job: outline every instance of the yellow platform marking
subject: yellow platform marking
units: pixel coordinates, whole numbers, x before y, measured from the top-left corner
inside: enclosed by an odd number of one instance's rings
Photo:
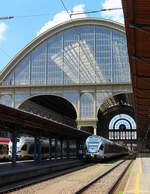
[[[139,158],[139,173],[142,174],[142,169],[141,162],[141,158]]]
[[[142,169],[141,162],[141,158],[139,158],[139,172],[137,173],[136,180],[136,190],[135,194],[139,194],[139,178],[141,173],[142,175]]]
[[[134,193],[139,194],[139,173],[137,173],[136,180],[136,192]]]

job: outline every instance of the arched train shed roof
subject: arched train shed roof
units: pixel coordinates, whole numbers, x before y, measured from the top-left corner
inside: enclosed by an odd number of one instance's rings
[[[34,49],[43,42],[49,38],[53,37],[54,36],[63,31],[68,30],[74,27],[78,27],[82,26],[93,25],[99,26],[116,30],[120,32],[125,33],[125,30],[124,25],[120,24],[120,23],[104,19],[94,18],[84,18],[80,19],[76,19],[62,23],[53,27],[48,30],[44,32],[34,39],[21,50],[7,65],[1,73],[0,76],[0,80],[4,79],[13,68],[23,59]]]

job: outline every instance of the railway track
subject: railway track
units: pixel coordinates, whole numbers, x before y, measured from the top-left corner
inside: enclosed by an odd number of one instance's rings
[[[108,170],[91,181],[86,185],[84,186],[74,193],[75,194],[85,193],[88,194],[94,193],[103,194],[113,194],[119,183],[120,183],[121,179],[127,170],[128,168],[131,164],[133,160],[124,160],[122,161]]]
[[[17,181],[11,184],[4,186],[0,187],[0,194],[3,193],[3,194],[5,193],[12,192],[12,191],[21,189],[28,186],[33,185],[37,183],[39,183],[46,180],[55,178],[63,175],[77,171],[81,169],[87,168],[94,165],[95,164],[90,163],[86,164],[83,163],[82,165],[75,167],[71,167],[65,170],[59,170],[54,173],[53,173],[46,175],[39,176],[32,178],[20,181],[19,182]]]
[[[87,166],[82,166],[82,168],[71,169],[71,171],[66,171],[61,174],[54,174],[54,177],[46,177],[45,179],[41,178],[37,178],[37,182],[34,180],[33,184],[29,184],[23,185],[15,191],[13,189],[13,193],[17,194],[24,193],[34,193],[41,194],[68,193],[72,194],[79,193],[90,193],[103,193],[101,194],[109,193],[110,189],[113,191],[115,187],[113,187],[114,184],[117,185],[117,180],[116,182],[117,177],[121,177],[116,172],[111,170],[116,168],[117,170],[120,165],[120,169],[124,169],[123,164],[127,165],[122,159],[121,161],[115,160],[110,161],[105,161],[101,163],[87,164]],[[91,188],[85,185],[87,185],[95,180],[97,180],[100,174],[103,176],[104,180],[101,179],[99,183],[96,181],[101,189],[102,192],[99,192],[97,189],[93,188],[89,191],[84,188],[88,187],[89,190]],[[113,176],[114,183],[107,181],[112,179]],[[109,176],[104,176],[105,174],[109,174],[111,178],[107,177]],[[113,175],[112,176],[110,171],[112,171]],[[126,161],[130,161],[127,158]],[[122,170],[118,170],[119,172]]]

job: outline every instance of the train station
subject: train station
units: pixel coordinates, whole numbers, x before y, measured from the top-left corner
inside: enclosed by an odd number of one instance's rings
[[[59,169],[68,170],[68,166],[73,168],[84,166],[83,155],[81,159],[80,151],[84,152],[85,146],[87,151],[89,143],[85,144],[86,139],[90,136],[94,137],[101,136],[104,143],[98,148],[103,150],[105,145],[111,141],[115,146],[119,144],[122,148],[113,146],[115,150],[121,150],[122,155],[124,151],[136,154],[132,175],[128,177],[128,181],[124,189],[124,194],[143,193],[149,193],[150,189],[148,183],[141,187],[142,182],[150,171],[148,166],[150,149],[150,125],[149,118],[150,94],[149,90],[150,68],[150,53],[149,49],[150,37],[150,9],[149,2],[137,0],[133,1],[127,0],[122,0],[122,4],[125,24],[102,18],[93,18],[89,17],[74,19],[59,24],[49,29],[38,36],[23,48],[7,65],[0,73],[0,135],[2,144],[9,146],[11,140],[11,158],[12,164],[7,164],[8,172],[3,169],[0,175],[0,185],[2,188],[1,192],[7,191],[6,183],[13,185],[12,177],[8,180],[2,179],[9,173],[16,179],[15,174],[21,177],[21,181],[44,175],[43,168],[46,175],[53,172],[54,173]],[[21,152],[27,150],[27,143],[18,152],[18,148],[22,141],[21,137],[28,139],[28,143],[33,145],[32,152],[30,147],[28,156],[33,156],[33,162],[20,162]],[[97,153],[91,154],[89,150],[89,156],[94,157]],[[42,159],[45,153],[47,154],[47,160]],[[0,147],[0,152],[2,152],[2,147]],[[31,180],[30,184],[35,181]],[[10,157],[8,153],[7,159]],[[2,163],[2,167],[6,165]],[[23,164],[25,170],[22,169]],[[94,145],[96,148],[96,141]]]
[[[9,106],[37,114],[66,123],[71,123],[80,130],[86,131],[96,135],[101,135],[108,138],[119,140],[126,140],[130,143],[131,139],[136,140],[136,125],[134,119],[133,103],[132,94],[132,89],[126,42],[125,30],[124,26],[118,23],[102,19],[86,18],[67,22],[59,25],[48,31],[35,39],[15,56],[1,73],[1,84],[0,88],[1,94],[0,103]]]

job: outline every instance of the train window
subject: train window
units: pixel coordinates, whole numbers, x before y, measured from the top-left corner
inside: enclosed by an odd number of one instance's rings
[[[48,154],[49,152],[49,147],[45,147],[45,153]]]
[[[26,151],[27,149],[27,144],[24,144],[22,148],[21,149],[21,150]]]
[[[0,154],[3,154],[3,145],[0,145]]]
[[[103,150],[104,149],[104,145],[103,144],[100,146],[100,150]]]
[[[42,154],[46,154],[49,153],[49,147],[47,146],[48,147],[44,146],[45,147],[42,146],[41,150]]]
[[[34,152],[34,144],[31,144],[29,148],[29,154],[33,154]]]

